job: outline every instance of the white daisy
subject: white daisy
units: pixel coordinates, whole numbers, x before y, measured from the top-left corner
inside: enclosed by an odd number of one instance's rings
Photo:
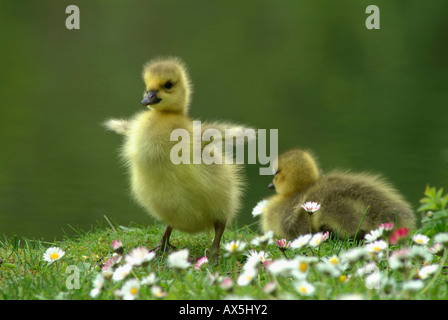
[[[264,247],[273,243],[273,239],[274,233],[272,230],[269,230],[262,235],[253,239],[250,243],[251,244],[256,246],[260,246]]]
[[[253,217],[255,217],[262,214],[264,209],[268,202],[268,200],[261,200],[263,201],[259,201],[255,207],[253,208],[252,213]]]
[[[125,257],[125,259],[126,263],[136,267],[143,265],[154,259],[155,255],[155,253],[154,252],[150,252],[147,248],[143,247],[138,247],[134,249]]]
[[[402,283],[402,289],[405,291],[416,292],[421,290],[424,286],[424,282],[421,280],[410,280]]]
[[[426,263],[430,263],[432,261],[433,257],[433,255],[429,252],[427,247],[423,245],[420,245],[416,246],[412,246],[410,250],[410,254],[414,259],[426,262]]]
[[[435,274],[439,267],[439,265],[437,264],[432,264],[422,267],[418,272],[418,277],[421,279],[426,279],[430,276],[434,274]]]
[[[100,294],[103,287],[104,286],[105,278],[103,275],[104,274],[98,273],[96,277],[93,282],[93,288],[90,292],[90,296],[93,298],[95,298]]]
[[[187,249],[183,249],[172,253],[168,256],[167,261],[169,267],[177,270],[186,269],[192,264],[188,262],[189,250]]]
[[[132,270],[132,265],[128,264],[126,264],[122,266],[117,267],[113,273],[112,278],[113,281],[116,282],[120,281],[124,279],[129,275]]]
[[[125,282],[122,287],[117,293],[120,297],[121,296],[123,300],[133,300],[137,298],[140,290],[140,284],[138,280],[136,279],[130,279]]]
[[[153,272],[152,271],[149,275],[141,279],[141,285],[148,285],[150,286],[156,284],[158,280],[155,273]]]
[[[256,276],[257,274],[256,269],[250,268],[246,269],[244,269],[242,273],[239,276],[237,280],[237,284],[240,286],[245,286],[252,282],[252,281]]]
[[[297,281],[294,286],[296,290],[300,295],[305,296],[309,296],[313,295],[315,291],[315,287],[313,285],[306,281]]]
[[[232,241],[228,243],[224,244],[224,248],[227,252],[229,254],[235,254],[244,251],[245,247],[246,247],[246,243],[239,240],[235,240],[237,241]]]
[[[412,240],[416,243],[422,245],[427,245],[429,243],[429,239],[426,235],[420,234],[416,234],[412,236]]]
[[[370,242],[374,241],[378,239],[382,236],[384,229],[385,228],[380,227],[377,229],[373,230],[369,233],[364,236],[366,242]]]
[[[386,241],[382,240],[377,240],[366,245],[366,250],[371,253],[378,253],[388,248],[388,245]]]
[[[325,262],[321,262],[316,265],[316,268],[322,275],[335,278],[339,277],[341,275],[341,271],[335,266]]]
[[[50,264],[60,259],[65,255],[65,251],[62,250],[58,247],[52,247],[47,249],[42,258]]]
[[[357,247],[346,250],[345,252],[341,253],[341,258],[350,263],[354,263],[359,261],[368,257],[368,252],[365,247]]]
[[[272,275],[277,276],[281,275],[283,276],[290,275],[292,271],[297,270],[298,266],[298,264],[297,260],[291,260],[283,258],[281,258],[275,260],[271,263],[268,265],[267,269]]]
[[[155,297],[160,298],[164,298],[167,294],[167,292],[164,292],[160,286],[152,286],[151,288],[151,292]]]
[[[312,236],[311,234],[300,235],[299,237],[292,241],[290,247],[295,249],[299,249],[307,245],[310,240]]]
[[[322,243],[322,239],[323,233],[321,232],[317,232],[319,233],[314,234],[310,240],[307,246],[314,247],[312,248],[317,247]]]
[[[448,246],[448,232],[442,232],[444,233],[439,233],[435,235],[433,239],[435,243],[441,243],[446,249]]]

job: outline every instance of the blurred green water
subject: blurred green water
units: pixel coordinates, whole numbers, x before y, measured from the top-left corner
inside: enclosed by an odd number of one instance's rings
[[[143,63],[158,55],[174,55],[182,57],[188,65],[195,88],[190,115],[203,120],[225,119],[265,129],[278,129],[280,152],[296,146],[310,148],[317,154],[323,169],[346,168],[384,173],[416,208],[426,183],[446,188],[448,184],[448,39],[448,2],[394,1],[292,1],[81,1],[74,2],[46,0],[41,2],[23,1],[0,1],[0,33],[1,49],[0,70],[1,106],[0,129],[0,233],[52,239],[73,233],[68,224],[86,229],[105,215],[123,225],[133,221],[144,224],[153,222],[130,198],[126,171],[117,157],[122,138],[105,131],[100,124],[109,117],[129,117],[139,110],[143,86],[140,74]],[[270,194],[266,187],[271,177],[258,175],[258,165],[246,165],[249,186],[239,224],[252,223],[251,211],[256,202]],[[365,8],[370,4],[377,4],[381,11],[381,30],[367,30]],[[81,15],[81,30],[67,30],[65,8],[71,4],[79,5]]]

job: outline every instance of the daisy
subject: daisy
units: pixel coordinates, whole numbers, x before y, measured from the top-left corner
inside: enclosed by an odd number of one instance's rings
[[[309,296],[313,295],[315,291],[315,287],[309,283],[305,281],[300,281],[295,284],[295,288],[298,293],[303,296]]]
[[[155,257],[155,253],[154,252],[150,252],[147,248],[143,247],[138,247],[134,249],[125,257],[125,259],[126,263],[131,265],[135,267],[141,266],[148,263],[149,262]]]
[[[382,278],[381,273],[377,270],[373,272],[372,272],[366,276],[365,281],[365,285],[367,289],[375,289],[379,290]]]
[[[423,267],[418,271],[418,275],[419,279],[426,279],[430,276],[434,274],[435,274],[439,267],[439,265],[437,264],[432,264]]]
[[[177,251],[170,254],[167,259],[168,266],[173,269],[178,270],[186,269],[191,265],[188,261],[189,251],[188,249],[184,249]]]
[[[341,271],[335,266],[328,263],[322,262],[316,265],[316,268],[322,275],[330,277],[337,278],[341,275]]]
[[[232,241],[228,243],[224,244],[224,248],[227,252],[227,255],[234,254],[242,252],[245,248],[246,247],[246,243],[238,240],[234,241]]]
[[[125,300],[133,300],[137,298],[140,290],[140,284],[138,280],[136,279],[131,279],[126,281],[122,287],[117,293],[120,296]]]
[[[383,223],[379,225],[379,228],[381,228],[387,233],[391,232],[392,231],[394,227],[394,223],[388,222],[384,223]]]
[[[297,260],[291,260],[283,258],[279,259],[277,259],[273,261],[267,266],[267,270],[273,275],[275,276],[282,275],[287,275],[291,274],[292,271],[297,269],[298,265]]]
[[[443,249],[443,245],[440,243],[437,242],[433,244],[433,246],[428,248],[428,251],[432,254],[436,254],[440,253]]]
[[[325,231],[327,232],[323,233],[322,237],[322,241],[324,242],[329,238],[330,234],[330,233],[329,231]]]
[[[315,248],[321,244],[322,240],[323,233],[321,232],[314,234],[310,240],[308,244],[308,246]]]
[[[113,240],[112,245],[112,249],[113,247],[114,252],[120,255],[124,254],[123,253],[123,244],[121,240]]]
[[[113,272],[112,279],[115,283],[116,282],[120,281],[126,278],[132,270],[132,265],[128,264],[126,264],[124,265],[119,267]]]
[[[52,247],[47,249],[42,258],[50,264],[60,259],[65,255],[65,251],[62,250],[58,247]]]
[[[151,286],[157,283],[158,280],[155,273],[153,272],[152,271],[149,275],[141,279],[141,285],[147,285]]]
[[[248,268],[249,269],[244,269],[242,273],[239,276],[237,280],[237,284],[240,286],[245,286],[252,282],[252,281],[255,277],[257,274],[256,269]]]
[[[290,247],[295,249],[299,249],[303,247],[308,244],[312,236],[311,234],[306,234],[300,236],[291,242]]]
[[[366,245],[366,248],[368,252],[373,253],[379,253],[379,252],[384,250],[387,249],[388,246],[386,241],[382,240],[377,240]]]
[[[194,269],[198,271],[199,270],[200,270],[203,265],[209,262],[209,259],[205,256],[201,258],[196,262],[196,263],[194,267]]]
[[[318,262],[318,258],[316,257],[296,256],[292,261],[293,263],[291,264],[292,270],[291,268],[290,274],[298,280],[301,280],[306,278],[312,265],[316,264]]]
[[[422,245],[427,245],[429,243],[429,239],[426,235],[420,234],[416,234],[412,236],[412,240],[416,243]]]
[[[435,235],[433,241],[434,239],[434,242],[440,243],[446,248],[448,248],[448,232],[443,232]]]
[[[234,284],[232,279],[228,277],[225,277],[219,284],[220,288],[226,291],[231,291],[233,288]]]
[[[267,259],[269,255],[267,252],[263,251],[259,251],[259,252],[254,250],[250,250],[248,255],[248,259],[252,259],[256,260],[260,263],[262,263]]]
[[[266,294],[275,294],[277,287],[277,285],[275,281],[274,281],[267,283],[263,288],[263,292]]]
[[[255,217],[262,214],[264,209],[268,202],[268,200],[261,200],[263,201],[259,201],[255,207],[253,208],[252,213],[253,217]]]
[[[151,292],[155,297],[160,298],[164,298],[167,294],[167,292],[164,292],[160,286],[152,286],[151,288]]]
[[[264,247],[273,243],[273,238],[274,232],[271,230],[266,232],[262,235],[253,239],[250,243],[251,244],[257,246]]]
[[[424,286],[424,282],[421,280],[410,280],[402,283],[402,289],[405,291],[416,292],[421,290]]]
[[[431,262],[433,258],[433,255],[429,252],[427,247],[425,246],[412,246],[410,250],[410,254],[414,259],[426,262],[427,263]]]
[[[316,202],[314,202],[308,201],[301,205],[302,209],[309,213],[310,214],[312,214],[320,209],[321,205]]]
[[[95,298],[100,294],[103,287],[104,286],[105,278],[103,275],[104,274],[98,273],[96,277],[93,282],[93,288],[90,292],[90,296],[93,298]]]
[[[350,263],[354,263],[359,261],[368,257],[368,251],[363,247],[357,247],[349,249],[341,254],[341,258]]]
[[[277,240],[276,238],[275,243],[280,250],[284,252],[286,249],[290,247],[291,243],[291,242],[283,238],[284,239]]]
[[[390,235],[389,242],[392,244],[396,244],[408,236],[409,232],[409,231],[407,228],[403,227],[392,232],[391,237]]]
[[[373,230],[369,233],[364,236],[366,242],[372,242],[376,240],[382,236],[384,230],[381,226],[380,228]]]
[[[346,269],[347,265],[347,263],[342,261],[341,260],[337,255],[333,255],[329,257],[323,257],[325,258],[323,260],[327,263],[338,268],[343,271],[344,270]]]

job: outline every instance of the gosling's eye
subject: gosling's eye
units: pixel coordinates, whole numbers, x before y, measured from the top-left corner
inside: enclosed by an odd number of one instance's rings
[[[279,172],[277,169],[274,174],[274,176],[278,174]]]
[[[167,89],[171,89],[173,87],[173,83],[171,81],[167,81],[164,85],[165,88]]]

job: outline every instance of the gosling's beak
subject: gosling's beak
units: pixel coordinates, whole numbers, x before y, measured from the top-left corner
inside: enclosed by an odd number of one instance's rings
[[[157,97],[157,90],[148,91],[148,93],[147,94],[141,102],[142,105],[145,106],[155,104],[161,101],[161,99]]]
[[[273,190],[275,190],[275,187],[273,183],[271,183],[268,185],[268,189]]]

